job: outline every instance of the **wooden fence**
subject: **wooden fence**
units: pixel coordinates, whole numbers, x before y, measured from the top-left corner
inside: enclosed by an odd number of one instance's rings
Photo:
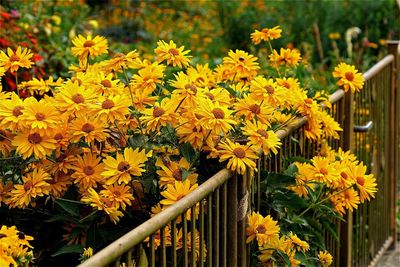
[[[400,81],[399,62],[399,42],[391,40],[388,44],[390,54],[381,60],[364,74],[365,84],[363,91],[356,95],[346,94],[340,89],[329,97],[332,104],[331,114],[341,125],[343,129],[339,140],[330,140],[330,145],[335,148],[351,149],[368,167],[370,171],[377,177],[378,191],[374,200],[359,207],[357,211],[347,214],[347,223],[337,223],[340,242],[324,232],[327,248],[334,256],[334,266],[374,266],[381,255],[396,243],[396,224],[395,215],[400,161],[399,156]],[[121,266],[155,266],[250,266],[250,248],[245,241],[246,214],[259,209],[261,200],[260,187],[260,175],[238,175],[224,168],[207,180],[191,193],[123,236],[80,265],[80,267]],[[317,146],[304,138],[304,129],[307,119],[303,117],[278,132],[283,147],[276,156],[259,159],[257,168],[277,172],[282,170],[285,158],[294,156],[313,157]],[[179,222],[182,226],[181,230],[176,229]]]

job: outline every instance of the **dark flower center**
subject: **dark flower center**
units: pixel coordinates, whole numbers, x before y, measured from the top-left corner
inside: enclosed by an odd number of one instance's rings
[[[364,186],[365,182],[364,178],[362,177],[357,177],[356,179],[358,184],[361,184],[359,185]]]
[[[263,234],[267,231],[266,230],[265,226],[261,224],[262,225],[258,225],[256,229],[257,232],[261,234]]]
[[[328,170],[325,168],[321,168],[320,171],[321,174],[326,175],[328,174]]]
[[[214,108],[212,111],[212,113],[216,119],[224,119],[225,115],[223,110],[219,108]]]
[[[61,133],[57,133],[54,137],[55,140],[58,141],[62,140],[63,139],[63,135]]]
[[[27,181],[24,185],[24,190],[26,191],[30,190],[33,186],[32,181]]]
[[[83,169],[83,171],[85,174],[89,176],[95,173],[95,171],[93,167],[91,166],[85,166]]]
[[[82,131],[88,133],[89,133],[95,130],[95,128],[92,124],[88,123],[85,123],[82,127]]]
[[[20,59],[20,57],[16,54],[15,53],[9,57],[9,61],[12,62],[19,61]]]
[[[72,96],[72,101],[77,104],[84,103],[85,99],[84,99],[83,95],[82,95],[78,93],[79,94],[74,94],[76,95]]]
[[[268,138],[268,134],[266,130],[262,129],[258,129],[256,132],[265,138]]]
[[[12,114],[16,117],[17,117],[21,115],[22,115],[22,111],[21,110],[25,109],[21,106],[17,106],[13,108]]]
[[[37,114],[36,112],[35,118],[39,121],[43,121],[46,117],[43,113],[39,112]]]
[[[197,89],[194,85],[190,84],[186,84],[185,87],[185,89],[189,89],[190,90],[194,93],[197,93]]]
[[[95,42],[91,40],[86,40],[88,41],[85,41],[83,45],[85,48],[94,46],[95,44]]]
[[[242,148],[238,147],[233,150],[233,154],[238,158],[244,158],[246,155],[245,151]]]
[[[153,112],[153,117],[158,117],[162,116],[165,112],[165,110],[159,107],[154,107]]]
[[[171,48],[167,51],[174,56],[175,56],[179,55],[179,51],[178,50],[174,48]]]
[[[345,77],[349,82],[350,80],[350,82],[354,80],[354,74],[351,72],[347,72],[345,73]]]
[[[110,80],[102,80],[101,83],[101,85],[105,86],[103,87],[111,88],[112,86],[112,84]]]
[[[172,174],[175,179],[179,181],[182,181],[182,174],[180,169],[176,169]]]
[[[119,163],[117,169],[119,170],[117,171],[123,172],[128,171],[130,168],[130,164],[128,162],[124,161],[123,161]]]
[[[215,98],[213,94],[209,93],[205,93],[205,94],[210,100],[214,100]]]
[[[102,108],[105,109],[110,109],[114,107],[114,102],[112,100],[109,99],[105,100],[102,104]]]
[[[249,108],[250,111],[255,114],[259,114],[261,111],[261,110],[260,106],[256,104],[252,104]]]
[[[273,86],[269,85],[268,84],[265,88],[268,94],[270,95],[274,94],[275,90]]]
[[[28,135],[28,141],[32,144],[39,144],[42,140],[42,138],[39,133],[35,133]]]

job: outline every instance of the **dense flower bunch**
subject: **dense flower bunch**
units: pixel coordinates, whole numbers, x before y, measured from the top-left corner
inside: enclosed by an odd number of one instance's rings
[[[114,53],[112,58],[95,62],[94,59],[108,53],[108,43],[105,38],[79,35],[73,41],[72,54],[79,59],[79,65],[70,67],[72,76],[63,80],[32,80],[16,86],[31,88],[30,92],[40,92],[41,97],[19,98],[18,94],[0,92],[0,148],[5,164],[11,158],[20,158],[20,173],[6,172],[0,184],[0,203],[12,208],[23,209],[40,205],[44,207],[49,199],[56,201],[64,197],[67,191],[75,191],[74,198],[67,200],[92,207],[94,215],[99,211],[107,215],[102,222],[110,221],[117,223],[124,214],[133,214],[136,206],[141,206],[145,192],[161,192],[158,196],[150,195],[153,202],[160,202],[151,211],[155,214],[175,203],[198,187],[198,166],[200,154],[217,159],[231,170],[242,174],[256,171],[256,160],[261,156],[276,153],[281,144],[276,131],[295,120],[297,116],[307,116],[308,124],[305,130],[307,137],[314,140],[339,137],[340,126],[319,103],[320,97],[313,98],[293,74],[273,76],[262,73],[258,58],[242,50],[230,51],[221,64],[212,69],[207,65],[192,65],[188,51],[172,42],[159,41],[155,50],[155,61],[142,59],[136,50],[126,53]],[[17,77],[20,68],[31,68],[30,50],[18,48],[0,54],[0,73],[15,72]],[[288,71],[300,63],[301,56],[297,50],[281,50],[280,55],[273,49],[270,56],[271,66]],[[339,186],[339,179],[316,169],[313,178],[328,182],[330,186]],[[267,245],[272,240],[269,236],[262,239],[256,235],[261,247]],[[92,214],[79,213],[83,221]],[[320,163],[316,160],[314,168],[320,168]],[[186,219],[192,219],[189,211]],[[336,164],[328,161],[328,166]],[[199,205],[195,215],[197,219]]]
[[[31,262],[33,258],[32,247],[28,242],[34,239],[30,236],[26,235],[22,232],[18,231],[15,226],[8,227],[3,224],[0,229],[0,266],[4,267],[13,266],[28,266],[27,264]]]
[[[377,190],[376,180],[372,174],[367,174],[367,167],[361,162],[357,161],[356,157],[348,151],[346,152],[341,149],[335,151],[325,144],[323,145],[319,155],[312,158],[311,163],[296,163],[298,173],[296,177],[296,186],[291,187],[299,196],[307,198],[309,194],[309,190],[315,190],[317,184],[323,184],[325,189],[320,189],[324,194],[323,196],[330,200],[336,213],[343,215],[349,210],[357,209],[358,205],[373,198]]]

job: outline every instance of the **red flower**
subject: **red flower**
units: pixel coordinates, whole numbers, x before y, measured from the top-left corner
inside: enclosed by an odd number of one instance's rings
[[[44,58],[38,54],[34,53],[32,60],[35,62],[36,62],[40,61]]]
[[[6,12],[1,12],[0,14],[4,19],[9,20],[11,16],[11,14]]]

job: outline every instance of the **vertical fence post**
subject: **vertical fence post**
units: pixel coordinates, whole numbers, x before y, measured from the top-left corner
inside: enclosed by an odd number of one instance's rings
[[[396,244],[397,235],[396,230],[396,213],[397,191],[397,184],[399,180],[399,136],[399,107],[400,103],[399,98],[400,82],[400,78],[399,45],[400,41],[387,41],[389,53],[394,56],[394,60],[392,64],[391,76],[390,97],[389,129],[389,141],[390,145],[389,158],[389,172],[391,193],[390,198],[390,231],[393,241],[390,249],[394,249]]]
[[[340,243],[339,258],[337,263],[336,261],[336,266],[347,267],[352,267],[352,247],[353,219],[353,213],[348,211],[346,218],[345,217],[346,222],[340,222]],[[344,97],[344,110],[343,133],[343,149],[352,151],[354,148],[353,144],[354,140],[353,128],[354,120],[354,98],[353,93],[347,92]]]

